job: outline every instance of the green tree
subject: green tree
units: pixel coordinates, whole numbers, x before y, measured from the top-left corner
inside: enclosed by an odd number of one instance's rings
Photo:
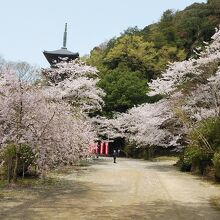
[[[200,51],[205,47],[203,41],[210,41],[215,29],[220,23],[220,13],[218,13],[218,8],[220,8],[219,0],[208,0],[208,3],[195,3],[189,6],[185,9],[181,11],[166,10],[163,14],[159,22],[150,25],[141,30],[136,27],[130,27],[126,30],[117,38],[113,38],[108,42],[100,45],[92,50],[90,56],[87,61],[91,65],[96,66],[100,72],[101,84],[105,82],[109,79],[111,74],[121,71],[121,67],[123,66],[122,71],[124,75],[120,77],[126,80],[126,75],[129,79],[131,72],[138,77],[138,81],[142,81],[146,85],[150,81],[160,76],[162,71],[166,69],[169,62],[181,61],[194,55],[195,55],[194,50]],[[135,100],[126,107],[119,107],[119,103],[117,106],[111,108],[109,104],[112,92],[107,92],[106,105],[106,110],[126,109],[130,106],[135,105]],[[111,85],[106,84],[105,87],[110,89]],[[119,91],[121,88],[121,84],[117,84]],[[116,79],[116,75],[111,77]]]
[[[147,88],[147,80],[144,80],[139,77],[140,73],[139,71],[134,72],[124,67],[121,66],[113,70],[110,70],[102,76],[101,82],[100,80],[99,85],[106,93],[106,97],[104,99],[105,103],[104,112],[106,114],[110,113],[113,111],[124,112],[135,105],[141,104],[145,102],[149,99],[146,94],[148,89]]]
[[[216,14],[217,14],[218,18],[220,15],[220,1],[218,0],[208,0],[208,4],[213,12]]]
[[[180,38],[182,43],[182,47],[185,47],[187,51],[189,57],[193,54],[192,52],[194,48],[199,47],[203,45],[203,41],[210,41],[212,34],[213,36],[215,26],[219,23],[220,20],[216,21],[216,16],[213,17],[214,14],[208,5],[203,3],[201,4],[196,3],[188,7],[183,11],[177,13],[176,16],[175,27],[176,25],[177,34]]]
[[[143,38],[144,37],[133,35],[124,35],[124,36],[118,39],[114,46],[107,54],[104,60],[105,64],[111,69],[115,69],[116,68],[121,64],[125,65],[133,71],[141,71],[141,72],[146,74],[145,76],[149,81],[152,77],[151,73],[154,69],[156,65],[157,61],[157,52],[155,48],[154,47],[154,43],[150,42],[145,42]]]
[[[107,70],[108,69],[104,66],[103,62],[104,56],[105,58],[106,51],[108,47],[109,46],[107,46],[109,42],[106,42],[94,48],[93,49],[90,53],[90,55],[86,60],[86,62],[90,65],[95,67],[100,71],[102,72]]]

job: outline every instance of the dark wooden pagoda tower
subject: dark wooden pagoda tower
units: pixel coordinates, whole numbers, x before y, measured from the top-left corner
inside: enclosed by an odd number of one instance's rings
[[[62,48],[57,50],[51,51],[44,51],[43,53],[47,60],[50,64],[51,66],[55,64],[65,60],[67,62],[68,62],[75,59],[79,57],[79,53],[74,53],[68,50],[67,49],[66,45],[67,41],[67,22],[65,25],[65,29],[63,39],[63,47],[60,47]]]

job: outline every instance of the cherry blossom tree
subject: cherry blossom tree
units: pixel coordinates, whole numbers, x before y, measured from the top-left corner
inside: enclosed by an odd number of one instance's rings
[[[168,95],[177,90],[181,88],[182,85],[188,82],[192,82],[193,79],[202,77],[207,79],[208,78],[215,74],[215,72],[213,73],[207,74],[205,67],[216,64],[217,66],[220,59],[220,30],[216,29],[216,33],[212,36],[213,41],[210,45],[206,46],[205,51],[200,53],[200,57],[197,59],[190,59],[185,61],[179,62],[175,62],[169,65],[167,70],[163,74],[162,72],[162,77],[152,81],[149,85],[151,90],[150,95],[163,94]]]
[[[164,95],[164,98],[158,102],[151,104],[146,104],[130,109],[127,113],[116,115],[114,119],[98,119],[101,133],[108,133],[108,136],[113,138],[118,136],[125,137],[130,141],[134,141],[139,146],[163,146],[165,147],[174,146],[178,147],[183,138],[190,130],[194,129],[194,126],[197,122],[210,117],[219,117],[220,99],[220,72],[219,66],[220,56],[220,31],[216,30],[212,43],[206,46],[205,51],[198,54],[198,58],[174,63],[169,65],[167,70],[163,73],[161,78],[154,80],[150,83],[150,87],[151,91],[149,95],[155,95],[160,94]]]
[[[187,96],[186,95],[183,99],[183,96],[181,102],[182,102],[181,107],[189,116],[193,121],[200,121],[207,118],[214,117],[219,117],[220,115],[220,76],[219,78],[220,73],[219,70],[218,70],[215,76],[213,76],[207,79],[207,83],[202,85],[198,87],[194,90],[190,92]]]
[[[162,94],[166,96],[172,108],[173,113],[178,116],[182,115],[180,118],[183,122],[181,126],[179,120],[175,120],[175,124],[177,125],[180,135],[184,136],[193,126],[197,121],[210,117],[219,117],[219,94],[220,90],[219,85],[219,69],[218,65],[220,58],[220,31],[217,30],[216,34],[213,37],[213,43],[206,47],[205,51],[201,53],[197,59],[191,59],[180,62],[176,62],[170,65],[167,70],[163,73],[161,78],[153,81],[150,85],[151,90],[150,95]],[[171,114],[169,120],[176,119]],[[189,120],[186,124],[186,116]]]
[[[170,118],[174,117],[171,107],[171,103],[165,99],[153,104],[146,104],[130,109],[127,114],[122,115],[122,117],[118,120],[122,120],[122,126],[127,133],[127,137],[130,141],[134,141],[136,143],[140,146],[163,146],[165,147],[170,146],[170,142],[173,136],[168,129],[164,128],[166,124]],[[172,142],[175,146],[177,143]]]
[[[59,99],[56,97],[57,93],[55,86],[50,86],[50,95],[48,95],[48,86],[43,86],[39,84],[33,84],[25,78],[21,77],[13,68],[4,68],[1,73],[0,80],[0,154],[9,144],[13,143],[16,148],[16,156],[13,174],[14,181],[16,180],[19,157],[19,151],[23,143],[27,145],[32,149],[35,161],[40,173],[41,172],[59,165],[71,164],[75,163],[78,159],[86,157],[88,153],[87,145],[96,138],[96,134],[88,118],[84,113],[76,114],[70,104],[63,99]]]
[[[96,110],[101,110],[102,105],[104,104],[102,98],[104,96],[104,92],[99,88],[96,85],[99,80],[97,77],[97,72],[96,68],[86,65],[82,61],[78,60],[74,60],[68,63],[62,62],[57,64],[51,68],[43,69],[42,74],[46,79],[50,86],[48,86],[48,93],[51,93],[51,90],[56,90],[57,96],[61,99],[66,100],[73,106],[79,108],[84,112],[90,112]]]
[[[199,54],[197,59],[191,59],[181,62],[176,62],[170,65],[167,70],[163,73],[161,78],[154,80],[150,85],[151,90],[150,95],[163,94],[176,106],[173,109],[176,114],[182,122],[185,129],[181,131],[186,134],[193,130],[195,131],[197,122],[209,118],[214,118],[219,117],[220,100],[219,73],[220,49],[220,32],[217,28],[215,35],[212,37],[213,41],[210,45],[207,45],[205,50]],[[179,97],[175,102],[172,98],[179,93]]]
[[[175,132],[171,131],[168,125],[175,116],[174,112],[172,110],[172,103],[168,99],[164,99],[156,103],[150,104],[144,104],[140,106],[132,108],[126,113],[118,114],[112,119],[107,119],[103,117],[95,120],[96,125],[99,129],[99,134],[109,137],[110,139],[114,139],[118,137],[125,138],[131,142],[135,142],[139,147],[144,146],[150,146],[148,147],[157,146],[161,146],[165,147],[174,146],[179,146],[178,142],[180,138],[180,134]]]

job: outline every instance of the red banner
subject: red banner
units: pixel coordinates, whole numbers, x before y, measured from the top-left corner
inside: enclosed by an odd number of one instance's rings
[[[105,154],[108,155],[109,149],[109,145],[108,147],[109,143],[107,143],[109,142],[105,143]]]
[[[103,150],[104,144],[103,141],[100,146],[100,154],[102,155],[103,154]]]

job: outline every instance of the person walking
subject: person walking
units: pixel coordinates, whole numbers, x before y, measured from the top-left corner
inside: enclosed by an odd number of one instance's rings
[[[116,158],[118,154],[115,149],[113,152],[114,163],[116,163]]]

